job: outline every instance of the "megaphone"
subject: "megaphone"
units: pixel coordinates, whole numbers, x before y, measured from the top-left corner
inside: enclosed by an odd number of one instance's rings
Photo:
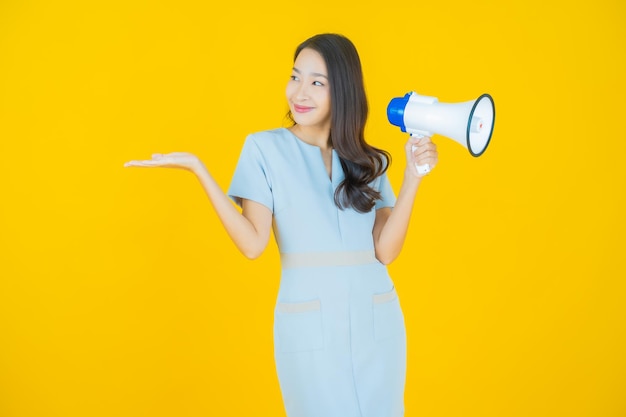
[[[424,96],[411,91],[403,97],[393,98],[387,108],[387,116],[390,123],[401,128],[402,131],[418,137],[426,136],[430,137],[435,133],[452,139],[467,148],[472,156],[477,157],[483,154],[489,144],[493,132],[495,117],[495,107],[493,99],[489,94],[483,94],[475,100],[459,103],[440,103],[436,97]],[[427,173],[431,168],[427,166],[418,166],[418,173]]]

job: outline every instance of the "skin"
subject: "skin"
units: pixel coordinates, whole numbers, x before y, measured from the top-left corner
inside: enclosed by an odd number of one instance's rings
[[[306,48],[298,56],[294,64],[291,77],[286,89],[286,95],[289,107],[296,123],[290,130],[296,136],[306,143],[319,147],[329,176],[331,176],[331,166],[332,150],[328,143],[328,138],[331,126],[331,112],[330,93],[325,62],[319,53],[311,49]]]
[[[165,154],[153,154],[150,160],[129,161],[123,166],[130,167],[160,167],[186,169],[194,173],[200,182],[226,231],[242,254],[251,260],[261,255],[268,244],[272,227],[272,213],[267,207],[250,200],[243,199],[241,212],[220,188],[200,159],[193,154],[184,152],[176,152]],[[296,123],[290,130],[299,139],[311,145],[319,147],[328,175],[331,175],[332,148],[327,144],[330,131],[331,109],[330,93],[325,62],[319,53],[306,47],[297,57],[286,90],[287,101]],[[424,176],[418,173],[415,166],[429,164],[432,170],[437,165],[438,157],[436,147],[428,137],[418,138],[410,137],[405,145],[406,165],[403,181],[394,208],[383,208],[376,211],[375,223],[372,231],[376,257],[382,264],[390,264],[400,253],[406,237],[417,191]]]

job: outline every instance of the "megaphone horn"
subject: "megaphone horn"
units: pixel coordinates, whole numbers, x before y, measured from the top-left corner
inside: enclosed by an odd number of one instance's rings
[[[461,103],[440,103],[436,97],[423,96],[412,92],[400,98],[393,98],[387,108],[387,115],[390,123],[401,128],[402,131],[412,135],[429,136],[437,134],[450,138],[467,148],[472,156],[477,157],[483,154],[489,144],[493,132],[495,117],[495,106],[492,97],[488,94],[483,94],[475,100]]]

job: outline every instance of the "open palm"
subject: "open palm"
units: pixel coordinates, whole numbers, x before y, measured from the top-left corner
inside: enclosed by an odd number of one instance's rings
[[[151,159],[147,160],[135,160],[129,161],[124,164],[125,167],[158,167],[175,168],[192,170],[199,165],[200,162],[196,155],[186,152],[174,152],[172,153],[163,154],[157,153],[153,154]]]

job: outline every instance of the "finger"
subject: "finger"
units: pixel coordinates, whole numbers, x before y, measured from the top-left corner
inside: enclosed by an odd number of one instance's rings
[[[415,162],[424,161],[424,160],[433,158],[436,155],[427,151],[421,151],[417,150],[419,151],[414,152],[412,156]]]
[[[132,160],[127,162],[123,165],[126,167],[133,166],[137,166],[141,165],[142,161],[136,160]]]
[[[425,160],[427,159],[436,161],[438,158],[438,152],[435,150],[426,150],[422,151],[419,151],[415,156],[415,160]]]
[[[424,142],[424,139],[426,138],[422,138],[414,140],[413,140],[408,143],[412,149],[419,149],[423,148],[432,142]]]
[[[418,136],[410,136],[408,142],[415,145],[419,143],[423,138]]]
[[[420,145],[416,144],[411,146],[411,154],[414,156],[418,156],[423,153],[429,149],[427,145]]]
[[[427,136],[424,136],[418,139],[417,144],[420,148],[421,147],[430,143],[432,143],[431,138]]]
[[[422,164],[428,164],[432,166],[436,165],[438,162],[438,158],[434,156],[426,156],[428,157],[424,157],[416,158],[415,161],[416,163],[421,165]]]
[[[428,140],[428,138],[426,137],[421,136],[417,135],[410,135],[408,139],[405,147],[409,147],[418,146],[424,142],[424,140]]]
[[[434,150],[423,150],[415,153],[415,158],[417,159],[421,159],[430,158],[435,159],[438,157],[438,153]]]
[[[409,142],[416,146],[423,146],[423,145],[431,142],[431,141],[430,137],[424,136],[419,136],[421,137],[415,136],[411,136]]]
[[[420,138],[416,143],[416,145],[418,148],[422,148],[430,146],[435,146],[435,145],[432,140],[428,137],[422,137],[424,138]]]
[[[418,147],[413,151],[415,151],[414,153],[416,156],[429,153],[434,154],[438,153],[437,152],[437,148],[433,143],[429,143]]]
[[[416,160],[416,164],[421,165],[428,165],[432,167],[430,168],[434,168],[438,163],[438,160],[435,158],[421,158]]]
[[[162,161],[146,160],[142,161],[130,161],[124,164],[125,167],[150,167],[162,165]]]

